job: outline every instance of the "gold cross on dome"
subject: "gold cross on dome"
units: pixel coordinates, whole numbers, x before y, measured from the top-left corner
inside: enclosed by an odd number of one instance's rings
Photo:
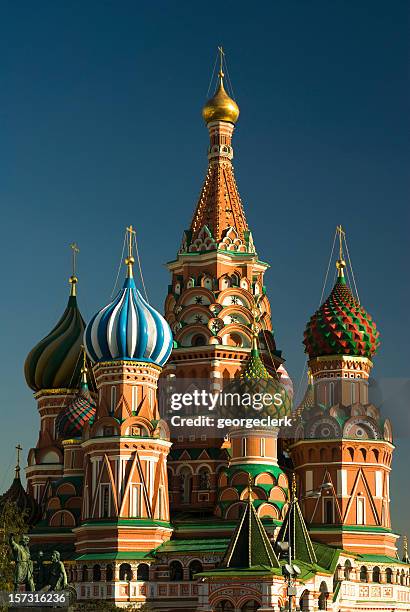
[[[126,229],[128,236],[128,257],[132,257],[132,240],[134,235],[135,237],[136,233],[136,232],[132,225],[126,228]]]
[[[343,260],[343,240],[345,237],[345,232],[340,224],[337,227],[337,231],[339,235],[339,259],[342,260]]]
[[[220,67],[219,76],[222,77],[224,76],[223,69],[223,58],[225,54],[222,46],[218,46],[218,50],[220,55]]]
[[[77,244],[74,242],[70,244],[70,248],[72,249],[72,275],[75,276],[76,272],[76,259],[77,255],[80,251]]]

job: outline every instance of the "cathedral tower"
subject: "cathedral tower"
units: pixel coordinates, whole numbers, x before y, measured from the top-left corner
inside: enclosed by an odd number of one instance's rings
[[[140,294],[134,281],[132,248],[134,232],[131,226],[128,230],[128,256],[126,260],[127,274],[123,287],[112,302],[96,313],[87,326],[84,334],[86,350],[93,364],[93,371],[98,392],[98,400],[95,417],[85,425],[81,447],[84,453],[84,475],[82,521],[76,531],[76,546],[78,553],[110,554],[152,550],[170,537],[168,490],[166,463],[170,445],[167,424],[160,418],[157,401],[157,381],[172,347],[172,335],[167,322]]]
[[[216,93],[205,105],[202,113],[209,132],[208,169],[190,227],[184,233],[182,243],[176,259],[168,264],[172,277],[165,305],[166,318],[174,333],[175,345],[164,372],[167,379],[208,380],[212,390],[219,390],[224,382],[239,376],[251,352],[253,337],[254,309],[258,312],[258,339],[262,358],[269,370],[290,382],[282,364],[281,352],[276,349],[272,328],[270,304],[265,290],[264,275],[269,265],[259,259],[245,215],[234,174],[232,137],[239,114],[238,106],[225,90],[223,66],[223,53],[221,49],[221,61]],[[193,430],[189,435],[176,435],[169,463],[171,484],[172,508],[176,510],[207,511],[212,512],[217,500],[217,474],[228,462],[227,444],[215,435]]]
[[[43,499],[47,483],[61,477],[63,472],[63,452],[56,426],[56,420],[59,414],[76,396],[80,382],[82,361],[80,356],[85,324],[78,307],[76,289],[78,280],[75,268],[75,258],[79,248],[73,243],[73,272],[70,278],[70,293],[67,306],[58,322],[48,335],[44,338],[31,350],[26,359],[24,369],[27,384],[34,392],[40,416],[40,429],[37,446],[29,451],[26,473],[29,491],[39,503]]]
[[[391,423],[381,416],[379,409],[369,401],[368,387],[373,358],[379,345],[379,333],[373,320],[354,295],[346,280],[342,245],[343,231],[339,226],[340,252],[336,265],[338,273],[336,282],[328,298],[311,318],[306,328],[304,342],[309,358],[309,369],[312,378],[311,401],[305,403],[291,453],[300,484],[305,516],[314,538],[339,547],[363,553],[376,553],[394,556],[396,551],[395,541],[397,537],[391,530],[390,513],[389,480],[393,448]]]

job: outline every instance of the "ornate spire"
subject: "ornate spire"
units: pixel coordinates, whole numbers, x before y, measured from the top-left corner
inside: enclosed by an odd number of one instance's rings
[[[316,554],[301,511],[297,497],[296,475],[293,472],[292,479],[292,491],[290,503],[285,517],[277,537],[277,542],[285,542],[289,544],[290,554],[292,560],[296,560],[310,564],[317,563]]]
[[[24,519],[25,523],[29,526],[33,526],[41,517],[41,512],[37,503],[34,498],[25,491],[20,479],[20,453],[22,449],[21,445],[19,444],[15,447],[17,452],[17,458],[15,470],[15,475],[12,483],[9,489],[4,494],[0,496],[0,515],[6,504],[10,503],[15,504]]]
[[[248,488],[248,501],[245,506],[242,516],[232,536],[229,544],[221,563],[220,567],[225,568],[233,568],[244,569],[261,566],[273,567],[278,568],[279,562],[270,542],[267,534],[260,519],[257,514],[252,501],[252,486],[251,477],[249,477]]]
[[[232,251],[236,253],[254,253],[255,251],[235,179],[232,164],[233,155],[232,138],[235,123],[239,115],[239,110],[235,101],[229,97],[224,88],[224,74],[223,70],[224,52],[220,46],[220,61],[219,82],[216,93],[206,104],[203,109],[203,116],[208,127],[210,138],[210,145],[208,151],[209,166],[207,174],[193,218],[190,229],[185,235],[181,252],[191,251],[195,252],[213,250]]]

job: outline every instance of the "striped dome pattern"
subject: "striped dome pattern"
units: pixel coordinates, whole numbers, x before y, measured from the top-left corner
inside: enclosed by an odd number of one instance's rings
[[[75,388],[79,385],[81,364],[79,357],[82,343],[85,324],[78,308],[76,296],[70,295],[66,309],[59,321],[49,334],[44,338],[31,350],[26,359],[24,369],[25,376],[28,386],[35,392],[44,389]]]
[[[58,415],[56,419],[56,430],[59,437],[64,439],[74,437],[81,437],[83,428],[87,422],[93,423],[96,412],[96,406],[88,390],[88,386],[83,384],[76,396],[68,403]]]
[[[311,359],[316,357],[328,355],[350,355],[371,358],[376,352],[380,343],[378,330],[372,318],[355,298],[347,285],[344,277],[339,277],[331,293],[327,299],[311,318],[304,333],[305,350]]]
[[[172,351],[172,333],[167,321],[151,306],[145,301],[136,287],[133,278],[127,277],[124,285],[113,301],[95,315],[87,326],[84,335],[84,341],[87,352],[93,362],[115,360],[132,360],[152,362],[160,366],[164,365]]]

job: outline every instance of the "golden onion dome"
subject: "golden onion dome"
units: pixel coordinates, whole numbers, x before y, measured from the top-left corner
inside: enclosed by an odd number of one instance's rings
[[[235,124],[239,116],[239,108],[235,101],[226,93],[224,86],[223,78],[224,74],[220,71],[219,76],[219,85],[216,92],[210,100],[209,99],[203,108],[202,115],[207,124],[213,121],[226,121]]]

